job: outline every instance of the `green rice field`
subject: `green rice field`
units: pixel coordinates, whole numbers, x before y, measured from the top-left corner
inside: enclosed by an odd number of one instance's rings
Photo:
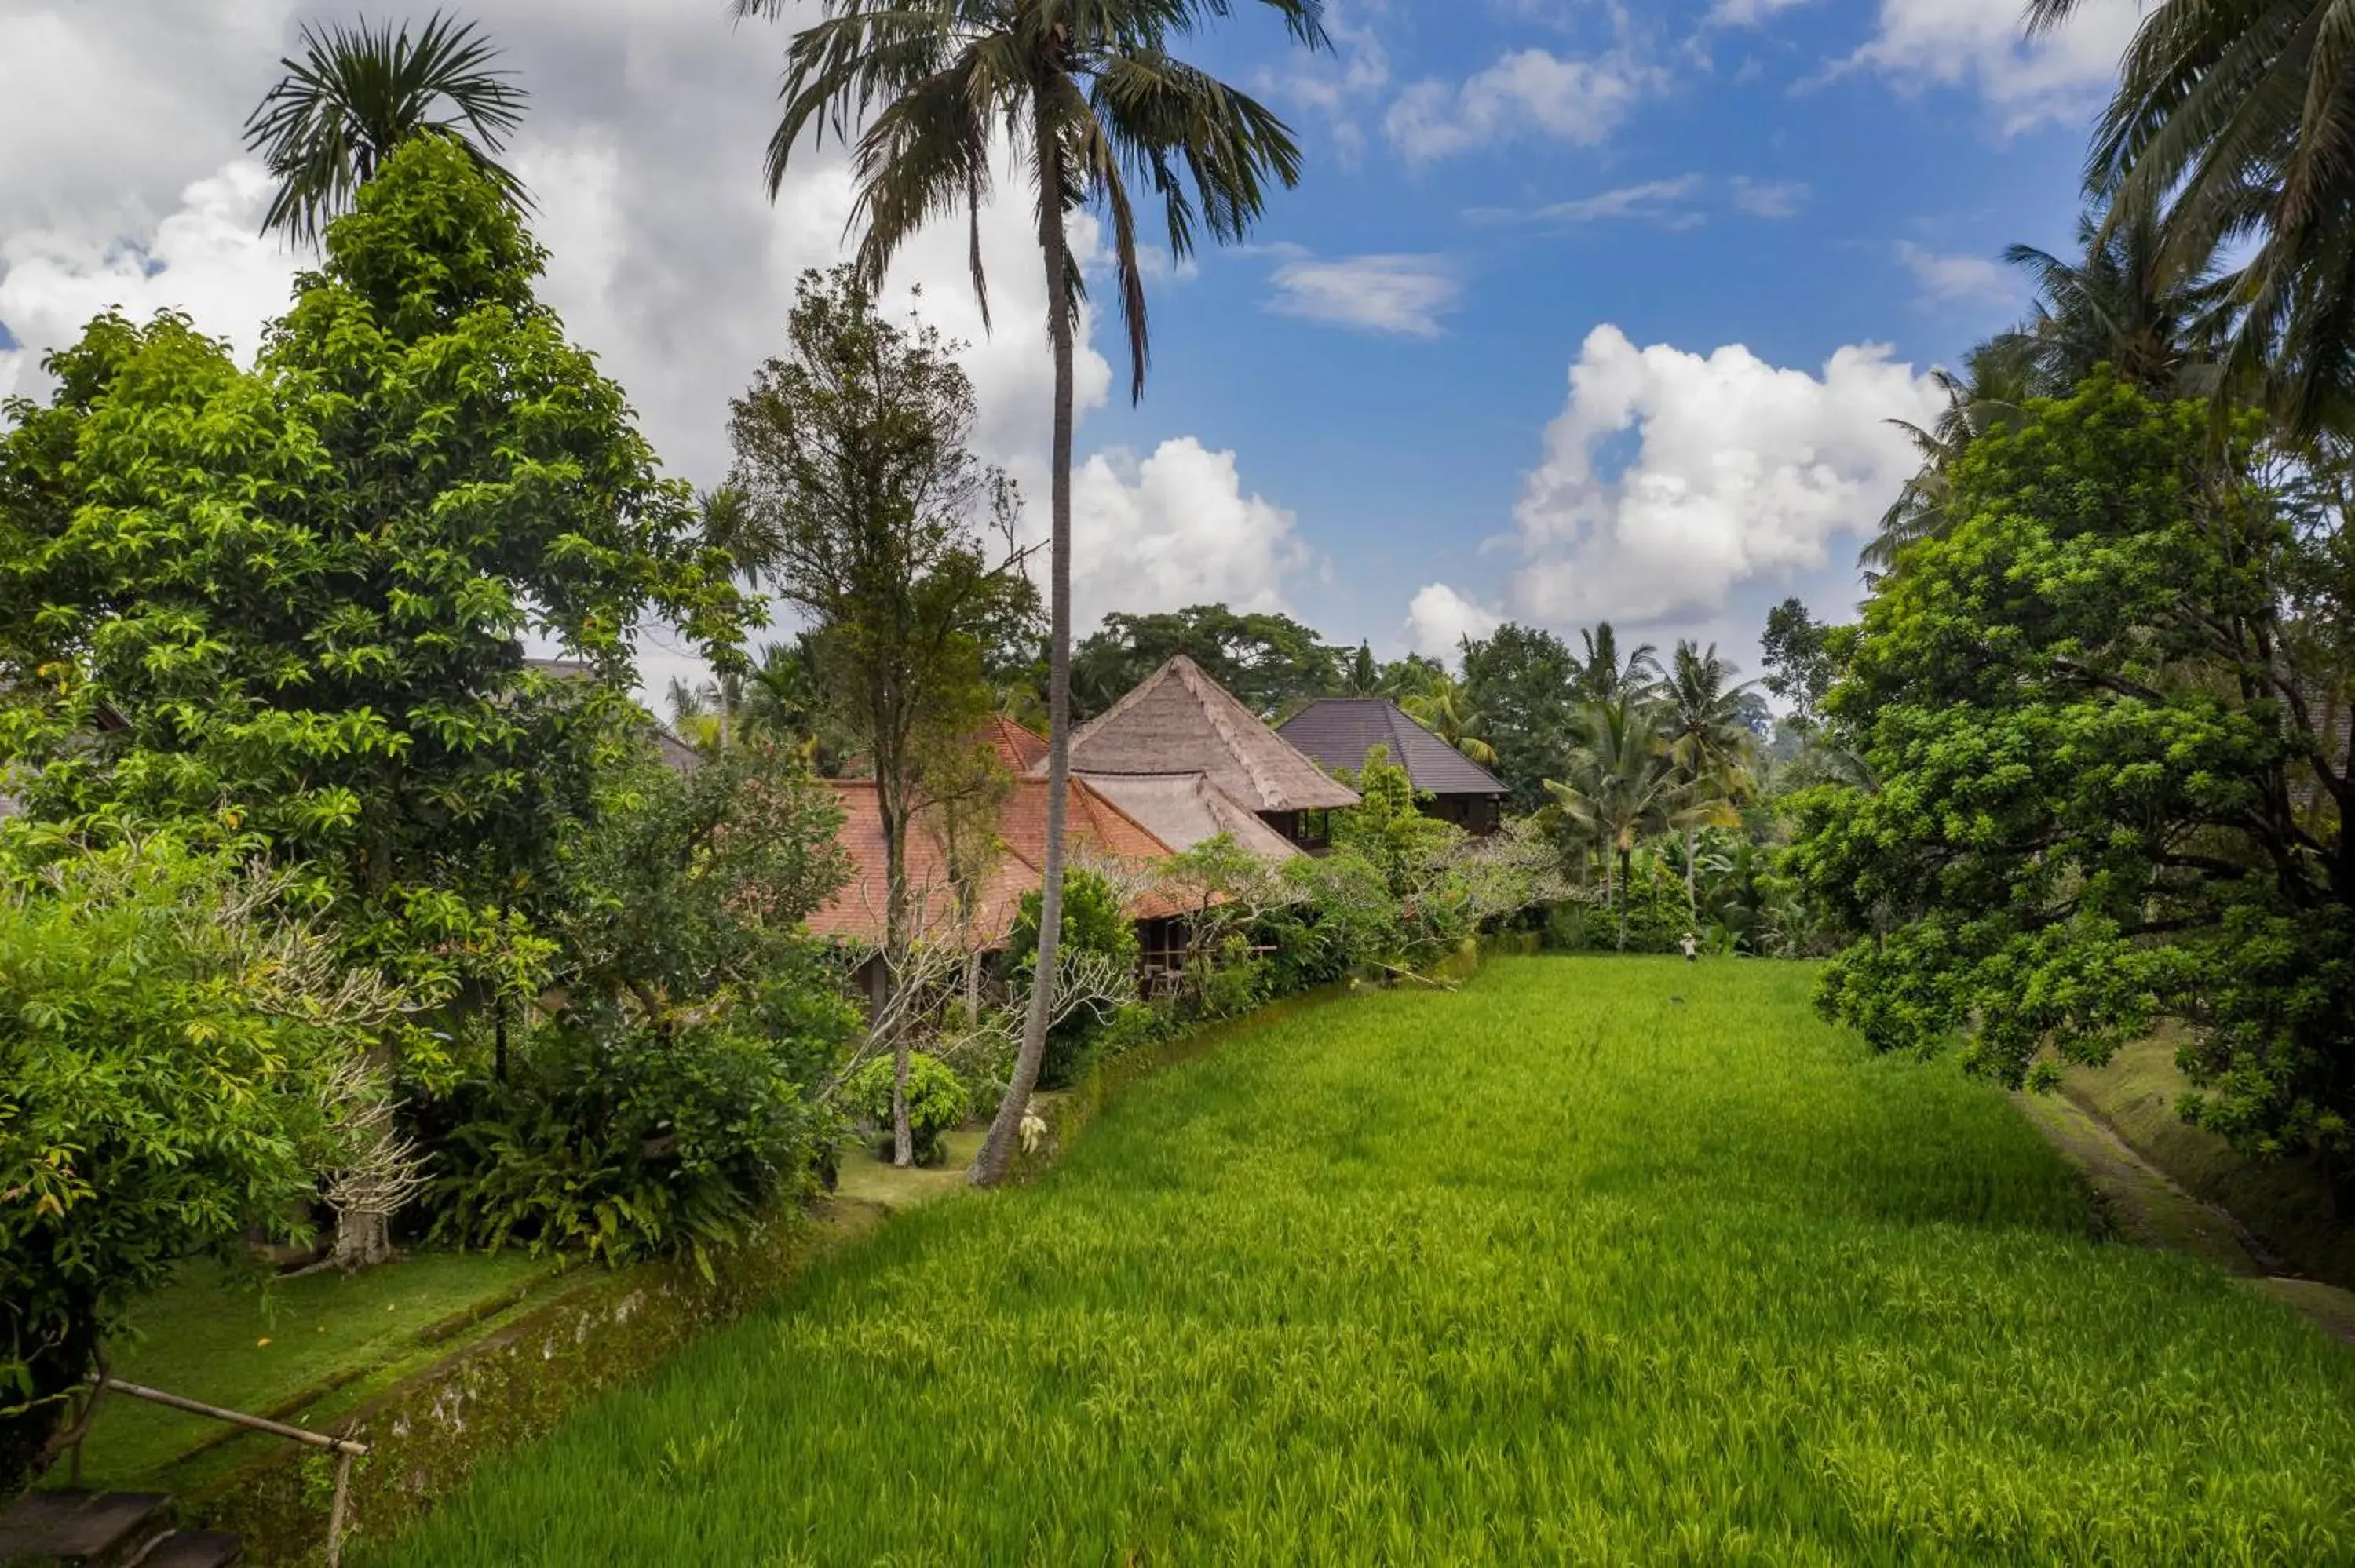
[[[2195,1260],[2095,1240],[2080,1184],[2005,1098],[1944,1065],[1875,1058],[1813,1017],[1802,966],[1568,957],[1494,961],[1459,993],[1392,991],[1316,1006],[1245,1033],[1127,1091],[1048,1178],[1022,1192],[954,1196],[908,1214],[816,1268],[777,1309],[700,1342],[650,1384],[595,1404],[549,1441],[499,1464],[372,1562],[444,1568],[516,1564],[1817,1563],[2326,1563],[2355,1561],[2355,1352]]]

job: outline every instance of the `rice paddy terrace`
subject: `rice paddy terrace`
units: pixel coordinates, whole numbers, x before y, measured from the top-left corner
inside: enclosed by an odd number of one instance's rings
[[[776,1310],[702,1342],[650,1385],[606,1401],[480,1480],[374,1561],[421,1565],[1325,1563],[2325,1563],[2355,1560],[2355,1352],[2193,1258],[2096,1240],[2081,1182],[2002,1097],[1940,1064],[1877,1059],[1812,1016],[1798,966],[1534,958],[1494,963],[1459,993],[1392,992],[1320,1006],[1249,1032],[1129,1091],[1039,1185],[932,1204],[817,1268]]]

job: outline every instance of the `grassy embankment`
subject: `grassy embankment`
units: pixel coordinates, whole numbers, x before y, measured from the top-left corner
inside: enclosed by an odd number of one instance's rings
[[[1502,961],[1458,994],[1394,992],[1283,1019],[1130,1090],[1034,1189],[945,1198],[815,1268],[776,1308],[696,1345],[650,1384],[600,1402],[537,1448],[496,1466],[378,1561],[403,1564],[1328,1562],[2335,1562],[2355,1557],[2355,1354],[2195,1258],[2094,1241],[2079,1181],[2001,1097],[1942,1065],[1874,1059],[1809,1015],[1806,971],[1789,966],[1596,959]]]

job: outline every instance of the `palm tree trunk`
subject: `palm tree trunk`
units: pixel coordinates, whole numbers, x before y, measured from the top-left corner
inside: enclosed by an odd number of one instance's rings
[[[886,1002],[906,968],[908,935],[906,931],[908,902],[905,848],[908,825],[900,812],[899,793],[881,768],[878,768],[879,802],[885,841],[887,869],[884,954],[884,980]],[[891,1107],[892,1120],[893,1165],[906,1170],[913,1165],[912,1136],[907,1101],[907,1085],[911,1065],[908,1029],[895,1023],[890,1042],[894,1065]]]
[[[1688,895],[1689,918],[1698,922],[1697,883],[1696,873],[1697,834],[1695,828],[1689,826],[1684,831],[1685,855],[1686,859],[1685,878]]]
[[[1053,445],[1051,459],[1050,609],[1049,792],[1036,975],[1011,1083],[967,1178],[974,1186],[996,1186],[1008,1171],[1028,1103],[1040,1072],[1052,1004],[1060,937],[1070,732],[1071,474],[1074,412],[1072,324],[1061,167],[1044,95],[1034,101],[1034,134],[1039,181],[1039,233],[1045,262],[1050,340],[1054,364]]]
[[[1615,947],[1624,953],[1625,944],[1626,926],[1625,905],[1631,868],[1631,851],[1624,846],[1617,849],[1618,867],[1618,897]]]

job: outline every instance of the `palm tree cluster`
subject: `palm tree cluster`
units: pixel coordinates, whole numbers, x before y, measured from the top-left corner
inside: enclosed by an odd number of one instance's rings
[[[1900,422],[1920,450],[1923,466],[1888,511],[1860,563],[1876,575],[1893,570],[1905,544],[1944,531],[1947,473],[1976,439],[2016,422],[2026,399],[2064,395],[2100,365],[2148,393],[2265,410],[2278,440],[2291,451],[2322,449],[2355,434],[2355,52],[2346,48],[2350,17],[2338,0],[2160,0],[2150,6],[2123,60],[2120,84],[2096,127],[2083,181],[2088,207],[2073,260],[2016,245],[2005,256],[2030,279],[2036,297],[2028,319],[1970,352],[1960,372],[1938,372],[1948,407],[1929,429]],[[2029,29],[2045,32],[2069,20],[2083,0],[2027,0]]]
[[[1700,909],[1697,873],[1700,829],[1740,826],[1742,808],[1754,794],[1756,739],[1744,697],[1755,683],[1735,681],[1736,670],[1716,649],[1680,640],[1665,667],[1649,643],[1620,654],[1614,628],[1606,621],[1582,634],[1584,658],[1575,679],[1566,777],[1544,781],[1550,802],[1545,814],[1584,863],[1600,863],[1606,903],[1614,913],[1617,944],[1624,947],[1626,934],[1625,896],[1635,853],[1645,841],[1668,834],[1680,836],[1688,911],[1697,921]]]

